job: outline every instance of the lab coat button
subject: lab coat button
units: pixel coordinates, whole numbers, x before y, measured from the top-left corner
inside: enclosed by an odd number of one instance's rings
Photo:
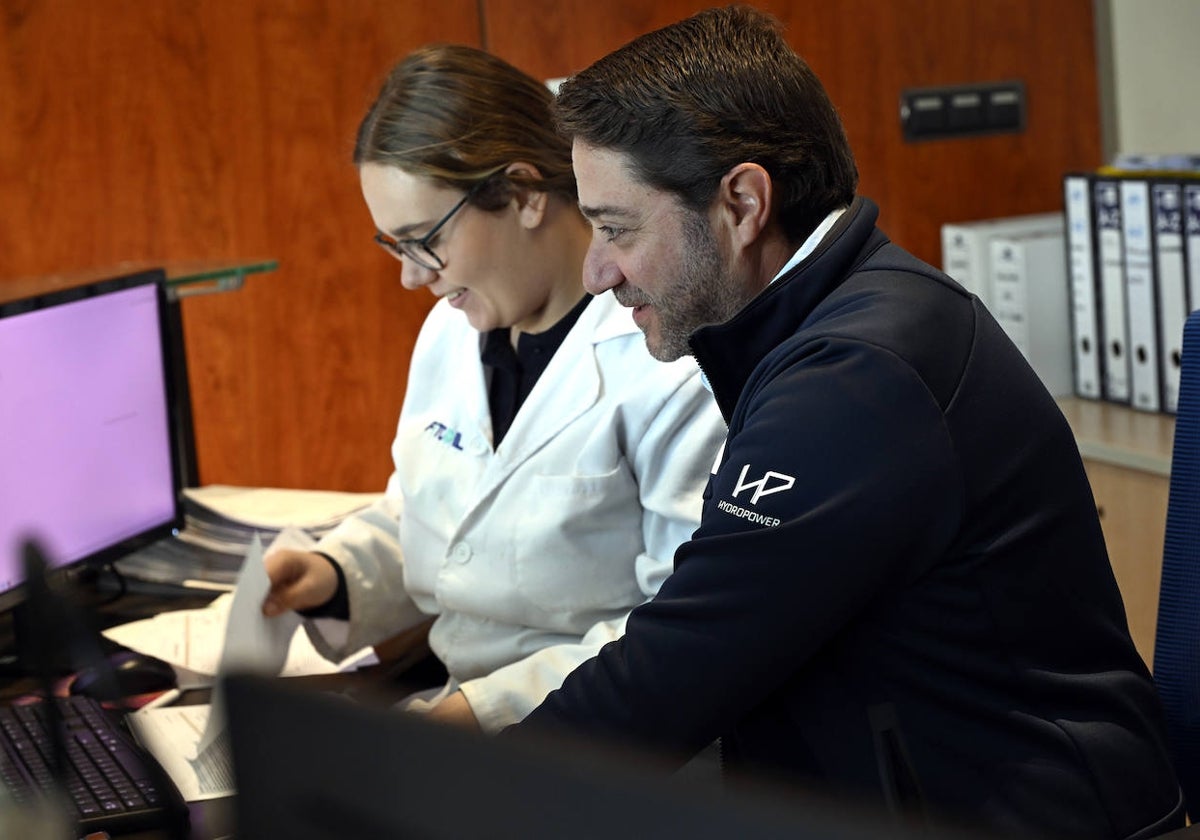
[[[453,548],[451,552],[453,559],[459,563],[465,563],[470,560],[472,553],[470,546],[465,543],[458,543]]]

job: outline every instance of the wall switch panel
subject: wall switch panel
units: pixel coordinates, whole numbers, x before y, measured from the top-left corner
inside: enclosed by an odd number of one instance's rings
[[[900,118],[905,140],[910,142],[1001,133],[1023,132],[1025,125],[1025,87],[1022,81],[999,82],[904,90],[901,95]]]

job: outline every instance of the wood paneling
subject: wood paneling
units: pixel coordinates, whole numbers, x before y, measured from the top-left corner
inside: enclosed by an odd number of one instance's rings
[[[279,270],[250,278],[242,292],[186,300],[184,306],[202,482],[366,490],[380,489],[390,470],[389,448],[415,334],[432,298],[402,292],[396,264],[369,241],[373,231],[349,157],[355,128],[388,68],[408,50],[431,39],[479,44],[478,18],[473,0],[444,0],[435,6],[367,0],[105,0],[5,0],[0,22],[0,279],[101,267],[127,260],[156,263],[269,257],[279,260]]]
[[[349,159],[354,129],[387,69],[409,49],[431,40],[481,44],[539,77],[566,76],[641,33],[710,5],[682,0],[614,0],[601,6],[576,0],[444,0],[437,4],[349,0],[6,0],[0,9],[0,283],[22,276],[97,268],[127,260],[156,263],[270,257],[281,262],[276,272],[251,278],[240,292],[184,302],[202,482],[366,490],[381,488],[390,468],[388,450],[413,341],[432,298],[400,289],[395,264],[369,243],[371,227]],[[761,4],[784,20],[789,39],[825,81],[844,118],[862,172],[862,192],[881,204],[883,229],[921,257],[938,262],[938,227],[944,221],[1056,209],[1061,171],[1101,162],[1091,0],[849,0],[820,4],[773,0]],[[901,88],[1021,77],[1028,84],[1029,128],[1023,135],[903,144],[897,108]]]
[[[925,260],[940,264],[939,228],[943,222],[1061,209],[1061,175],[1066,169],[1094,167],[1101,162],[1099,109],[1094,48],[1092,0],[844,0],[833,3],[771,0],[754,4],[780,17],[790,42],[820,76],[841,113],[859,164],[862,192],[881,205],[880,225],[892,238]],[[649,4],[636,0],[614,0],[599,6],[586,0],[555,0],[530,15],[527,0],[484,0],[489,49],[540,77],[567,76],[641,33],[679,19],[714,4],[673,0]],[[1024,79],[1029,103],[1027,129],[1023,134],[905,144],[898,116],[902,89],[1008,79]]]

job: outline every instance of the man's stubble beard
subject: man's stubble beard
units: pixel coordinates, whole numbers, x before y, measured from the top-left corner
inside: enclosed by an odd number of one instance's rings
[[[705,214],[686,210],[683,226],[683,253],[675,280],[653,299],[649,299],[657,316],[658,332],[657,342],[647,335],[647,349],[658,361],[669,362],[691,353],[687,337],[701,326],[724,323],[734,316],[749,300],[733,285],[725,273],[725,260]]]

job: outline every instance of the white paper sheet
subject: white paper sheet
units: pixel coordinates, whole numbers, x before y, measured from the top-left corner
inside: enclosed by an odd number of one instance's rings
[[[275,676],[292,668],[294,673],[321,673],[339,671],[376,661],[373,651],[366,650],[336,665],[319,657],[301,626],[301,616],[290,612],[270,619],[263,616],[260,607],[269,587],[260,539],[255,535],[247,552],[233,594],[216,599],[224,605],[186,612],[185,616],[167,621],[175,632],[165,640],[153,638],[165,625],[156,623],[161,615],[130,630],[128,625],[105,633],[122,644],[149,652],[206,674],[214,661],[216,675],[237,671]],[[143,745],[157,757],[188,802],[232,794],[232,771],[225,725],[223,693],[219,683],[214,687],[210,705],[154,708],[132,713],[130,722]],[[312,549],[313,541],[302,530],[287,528],[272,543],[271,548]]]
[[[205,608],[165,612],[149,618],[106,629],[104,635],[121,645],[155,656],[201,677],[197,685],[209,685],[217,673],[233,594],[228,593],[220,596]],[[311,644],[307,633],[300,631],[293,634],[280,676],[298,676],[346,671],[374,662],[371,649],[362,650],[340,662],[332,662],[322,657]]]
[[[210,707],[206,705],[185,706],[144,709],[128,716],[131,726],[140,743],[156,756],[186,801],[192,802],[232,795],[234,791],[231,757],[227,738],[218,739],[209,749],[198,755],[196,749],[210,715]]]
[[[370,505],[382,497],[383,493],[355,493],[332,491],[206,485],[199,488],[190,488],[185,491],[189,497],[231,521],[264,528],[279,529],[290,526],[301,528],[321,527],[338,522],[352,513]]]

